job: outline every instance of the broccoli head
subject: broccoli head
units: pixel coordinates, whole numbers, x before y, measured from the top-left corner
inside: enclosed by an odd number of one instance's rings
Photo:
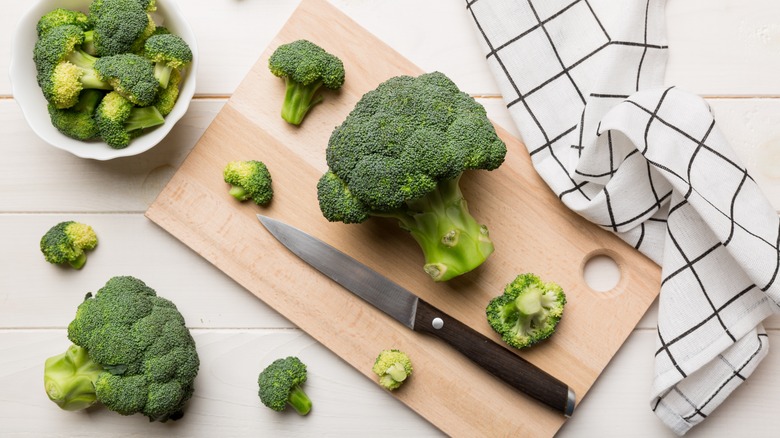
[[[232,196],[240,201],[244,201],[250,199],[259,205],[263,205],[267,204],[272,200],[273,192],[271,174],[263,162],[255,160],[229,162],[223,170],[223,180],[231,186],[229,192]]]
[[[144,56],[155,63],[155,68],[154,73],[162,89],[167,87],[172,70],[178,70],[188,65],[193,60],[193,54],[188,44],[181,37],[168,33],[166,34],[157,34],[153,35],[146,40],[144,50]]]
[[[503,163],[507,147],[497,135],[482,106],[459,88],[442,73],[434,72],[417,77],[403,76],[391,78],[363,96],[341,125],[332,132],[326,151],[328,170],[320,179],[317,189],[321,211],[328,220],[349,223],[360,223],[373,216],[392,217],[419,243],[425,257],[424,270],[436,281],[445,281],[469,271],[482,264],[493,251],[493,244],[484,225],[479,224],[470,213],[459,186],[461,172],[470,169],[494,170]]]
[[[89,17],[93,24],[92,43],[98,56],[110,56],[125,53],[141,53],[146,39],[154,33],[156,25],[143,4],[137,0],[97,0],[90,3]]]
[[[101,101],[95,112],[95,121],[101,138],[112,148],[121,149],[128,146],[131,140],[142,133],[144,129],[160,125],[165,122],[163,116],[154,106],[138,107],[117,92],[110,92]]]
[[[57,8],[44,14],[39,20],[36,27],[37,33],[39,37],[51,29],[64,25],[74,25],[78,27],[83,31],[88,31],[91,27],[91,23],[87,15],[79,11],[62,8]]]
[[[88,406],[93,398],[109,409],[123,415],[141,413],[153,421],[175,420],[182,417],[184,405],[193,394],[193,384],[199,368],[199,360],[194,341],[181,314],[172,302],[158,296],[155,291],[139,279],[128,276],[112,277],[94,296],[89,293],[77,309],[75,319],[68,325],[68,337],[73,344],[65,354],[47,360],[44,373],[45,387],[50,399],[65,409],[77,410]]]
[[[159,89],[159,83],[154,74],[154,63],[142,56],[130,53],[125,53],[116,55],[101,57],[93,64],[99,78],[112,86],[114,91],[119,93],[134,104],[140,106],[147,106],[152,104],[156,99]]]
[[[491,300],[486,309],[487,319],[490,325],[502,338],[508,345],[519,349],[533,345],[551,336],[555,331],[556,327],[562,316],[566,298],[565,293],[559,285],[553,282],[544,282],[534,274],[527,273],[518,276],[506,286],[503,294]]]
[[[339,88],[343,85],[345,77],[345,70],[341,60],[310,41],[304,40],[299,40],[286,44],[280,45],[272,54],[269,59],[269,69],[273,75],[284,79],[286,84],[286,91],[282,107],[281,115],[284,120],[294,125],[300,125],[309,110],[323,99],[318,92],[321,86],[334,90]]]
[[[42,237],[40,243],[40,248],[47,262],[54,264],[67,264],[76,269],[80,269],[85,265],[87,258],[85,251],[95,248],[98,242],[97,236],[92,227],[86,224],[73,221],[65,221],[57,224],[50,228]]]
[[[87,140],[95,138],[99,136],[99,131],[94,116],[97,108],[104,94],[101,90],[87,89],[82,91],[76,104],[70,108],[60,109],[53,104],[48,104],[48,110],[52,124],[57,129],[62,133],[69,137],[80,140]]]
[[[285,358],[277,359],[269,365],[259,374],[258,381],[259,389],[258,394],[262,403],[269,408],[276,411],[283,411],[288,404],[293,407],[298,414],[307,415],[311,409],[312,403],[306,393],[302,390],[301,386],[307,379],[307,366],[296,357],[290,356]]]
[[[378,376],[380,385],[389,390],[394,390],[400,387],[403,383],[412,373],[413,369],[411,361],[407,354],[397,349],[382,350],[373,364],[372,371]]]

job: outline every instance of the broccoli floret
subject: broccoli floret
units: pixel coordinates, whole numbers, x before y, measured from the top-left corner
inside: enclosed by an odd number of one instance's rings
[[[486,309],[487,320],[491,326],[502,338],[509,345],[518,349],[531,346],[551,336],[555,331],[556,327],[562,316],[566,300],[565,293],[559,285],[553,282],[544,282],[534,274],[527,273],[518,276],[506,286],[503,294],[491,300]]]
[[[83,89],[111,89],[111,85],[100,78],[93,69],[97,59],[79,48],[84,40],[84,32],[76,25],[61,25],[47,31],[36,41],[33,52],[33,58],[36,68],[37,81],[47,101],[57,108],[67,108],[75,105],[78,100],[79,95]]]
[[[298,414],[307,415],[311,409],[312,403],[310,399],[300,386],[307,380],[307,366],[296,357],[290,356],[285,358],[277,359],[269,365],[259,374],[258,381],[259,388],[258,393],[261,402],[270,409],[277,411],[283,411],[288,404],[293,407]]]
[[[223,177],[225,182],[231,185],[229,192],[232,196],[240,201],[244,201],[250,199],[259,205],[263,205],[267,204],[272,200],[273,192],[271,174],[263,162],[255,160],[229,162],[223,170]]]
[[[173,109],[177,101],[180,92],[179,87],[182,78],[180,72],[174,69],[171,72],[167,87],[160,90],[156,99],[153,104],[159,111],[163,117],[167,116]]]
[[[91,23],[87,15],[79,11],[62,8],[57,8],[43,15],[39,20],[36,27],[37,33],[39,37],[51,29],[64,25],[74,25],[78,27],[83,31],[88,31],[91,27]]]
[[[90,293],[79,306],[74,319],[68,326],[68,337],[75,346],[69,348],[64,357],[60,355],[46,361],[44,376],[48,397],[63,408],[74,410],[89,406],[91,398],[123,416],[140,412],[152,421],[175,420],[182,417],[184,405],[193,394],[193,384],[199,368],[199,360],[194,341],[181,314],[172,302],[158,296],[154,290],[136,277],[112,277],[93,297]]]
[[[131,140],[141,134],[144,129],[156,126],[164,123],[164,119],[155,106],[141,107],[135,106],[120,94],[116,92],[109,92],[102,100],[95,113],[95,119],[99,134],[106,143],[113,148],[120,149],[128,146]]]
[[[189,45],[180,37],[171,33],[167,34],[153,35],[147,39],[144,48],[144,56],[155,63],[155,68],[154,73],[161,87],[165,88],[167,87],[172,70],[178,70],[188,65],[193,60],[193,55]]]
[[[317,189],[321,211],[328,220],[349,223],[360,223],[373,216],[393,217],[419,244],[425,257],[424,270],[436,281],[445,281],[470,271],[482,264],[494,249],[486,227],[478,223],[470,213],[459,186],[460,175],[467,169],[493,170],[503,164],[507,147],[497,135],[482,106],[461,90],[442,73],[434,72],[417,77],[401,76],[389,79],[364,95],[342,124],[332,132],[326,152],[328,170],[319,181]]]
[[[41,239],[40,244],[40,248],[47,262],[54,264],[67,264],[76,269],[81,269],[87,261],[86,251],[94,249],[98,242],[97,236],[92,227],[86,224],[73,221],[65,221],[57,224],[48,230]]]
[[[400,387],[412,373],[413,369],[411,361],[407,354],[397,349],[382,350],[374,362],[372,370],[378,377],[379,384],[383,387],[389,390],[394,390]]]
[[[57,129],[66,136],[80,140],[87,140],[95,138],[99,136],[98,128],[94,117],[95,111],[101,100],[104,94],[103,91],[88,89],[81,92],[78,102],[73,106],[66,109],[59,109],[53,104],[48,104],[48,110],[52,124]]]
[[[156,25],[145,8],[139,0],[100,0],[90,3],[89,18],[93,22],[92,39],[96,54],[101,57],[127,53],[140,53],[147,38],[155,32]]]
[[[339,89],[343,84],[345,77],[345,70],[341,60],[310,41],[304,40],[299,40],[286,44],[280,45],[269,58],[269,69],[273,75],[284,79],[286,84],[286,91],[282,107],[281,115],[284,120],[294,125],[299,125],[312,107],[323,100],[322,95],[317,93],[321,86],[331,89]]]
[[[128,53],[102,57],[93,64],[99,78],[112,86],[114,90],[136,105],[141,106],[151,105],[156,99],[159,89],[159,84],[154,75],[154,64],[149,60],[139,55]]]

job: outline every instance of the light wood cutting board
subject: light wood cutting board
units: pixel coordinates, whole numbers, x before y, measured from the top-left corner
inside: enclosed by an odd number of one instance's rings
[[[259,224],[254,214],[260,213],[283,220],[339,248],[487,336],[501,342],[487,324],[483,309],[519,273],[532,272],[562,285],[569,300],[557,333],[548,341],[519,354],[570,385],[581,400],[650,305],[659,291],[660,271],[656,265],[607,231],[601,230],[565,208],[535,173],[524,145],[501,128],[496,129],[509,147],[506,162],[494,172],[476,171],[465,174],[461,183],[473,215],[488,227],[497,248],[485,264],[473,272],[444,284],[433,283],[422,270],[423,257],[416,243],[391,220],[373,219],[359,226],[326,222],[318,208],[315,183],[326,169],[324,153],[332,129],[340,124],[362,95],[390,77],[402,74],[418,75],[422,71],[323,0],[304,0],[235,92],[145,215],[198,253],[369,378],[373,362],[380,349],[399,348],[411,355],[415,368],[414,376],[393,395],[446,433],[455,436],[553,436],[566,418],[501,383],[441,342],[413,332],[361,301],[293,256]],[[282,80],[269,74],[266,59],[279,44],[306,38],[343,59],[347,73],[345,86],[338,92],[326,91],[324,102],[313,109],[299,128],[289,125],[278,116],[285,89]],[[245,159],[263,160],[273,174],[275,198],[269,207],[234,201],[221,177],[226,162]],[[583,277],[583,264],[593,256],[603,254],[611,256],[621,268],[621,281],[614,290],[601,293],[589,289]],[[213,300],[220,300],[220,291],[213,291]],[[313,416],[317,405],[328,400],[314,400]]]

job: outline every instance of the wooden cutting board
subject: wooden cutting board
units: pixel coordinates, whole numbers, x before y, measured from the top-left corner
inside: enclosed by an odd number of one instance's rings
[[[486,322],[484,308],[519,273],[532,272],[562,285],[569,299],[559,330],[549,341],[519,354],[565,382],[582,398],[651,304],[659,291],[660,271],[656,265],[610,233],[597,228],[563,206],[534,171],[524,145],[501,128],[496,129],[508,146],[507,160],[496,172],[475,171],[465,174],[461,184],[474,216],[488,226],[497,249],[484,265],[473,272],[444,284],[433,283],[422,270],[423,257],[416,243],[391,220],[373,219],[359,226],[326,222],[318,208],[315,183],[326,169],[324,153],[331,130],[340,124],[362,95],[390,77],[402,74],[418,75],[422,71],[323,0],[304,0],[235,92],[166,187],[145,214],[151,219],[372,380],[371,366],[380,349],[399,348],[411,354],[416,374],[394,395],[447,434],[455,436],[553,436],[566,418],[501,383],[441,342],[413,332],[358,299],[299,260],[268,234],[255,217],[258,212],[285,221],[341,249],[487,336],[501,342]],[[313,109],[299,128],[285,123],[279,115],[285,84],[267,71],[267,57],[280,44],[305,37],[343,59],[348,76],[342,91],[324,93],[325,101]],[[226,162],[245,159],[263,160],[272,172],[275,198],[269,207],[234,201],[221,177]],[[609,254],[621,268],[621,280],[615,289],[602,293],[589,289],[583,277],[583,266],[592,256]]]

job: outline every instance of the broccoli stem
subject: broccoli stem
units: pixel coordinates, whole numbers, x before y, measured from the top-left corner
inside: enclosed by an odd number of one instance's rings
[[[312,405],[311,401],[307,395],[298,385],[292,388],[289,395],[288,400],[289,405],[293,407],[299,415],[307,415],[311,409]]]
[[[87,259],[86,255],[83,251],[82,253],[78,255],[75,259],[69,261],[70,266],[77,270],[82,268],[85,264]]]
[[[493,251],[495,247],[489,237],[487,228],[477,222],[469,212],[467,204],[459,188],[459,177],[439,182],[437,188],[421,198],[407,202],[408,209],[389,216],[398,218],[402,228],[408,230],[421,247],[425,258],[424,270],[436,281],[445,281],[470,271],[482,264]]]
[[[91,360],[85,349],[72,344],[64,353],[48,358],[45,363],[44,372],[44,386],[49,398],[61,408],[70,411],[76,411],[84,409],[94,404],[97,400],[95,386],[95,382],[103,370],[100,366]]]
[[[286,92],[282,107],[281,116],[285,121],[294,125],[300,125],[308,111],[314,106],[323,100],[321,95],[315,95],[321,86],[323,81],[317,81],[307,85],[303,85],[286,77]]]
[[[94,30],[84,31],[84,41],[81,46],[82,50],[90,55],[97,55],[96,49],[94,43]]]
[[[63,60],[71,63],[80,68],[83,73],[79,78],[79,80],[84,88],[91,89],[111,90],[113,87],[108,83],[100,79],[94,69],[94,65],[97,60],[97,58],[81,50],[74,50]]]
[[[235,186],[231,185],[231,187],[229,191],[229,194],[238,200],[243,201],[248,200],[249,196],[246,191],[242,187],[238,186]]]
[[[159,125],[164,123],[164,119],[157,108],[153,106],[146,107],[134,107],[131,111],[130,115],[125,122],[125,130],[129,132],[134,130],[143,129]]]
[[[171,74],[173,68],[168,66],[162,62],[156,62],[155,65],[154,74],[160,85],[163,89],[168,87],[169,82]]]

